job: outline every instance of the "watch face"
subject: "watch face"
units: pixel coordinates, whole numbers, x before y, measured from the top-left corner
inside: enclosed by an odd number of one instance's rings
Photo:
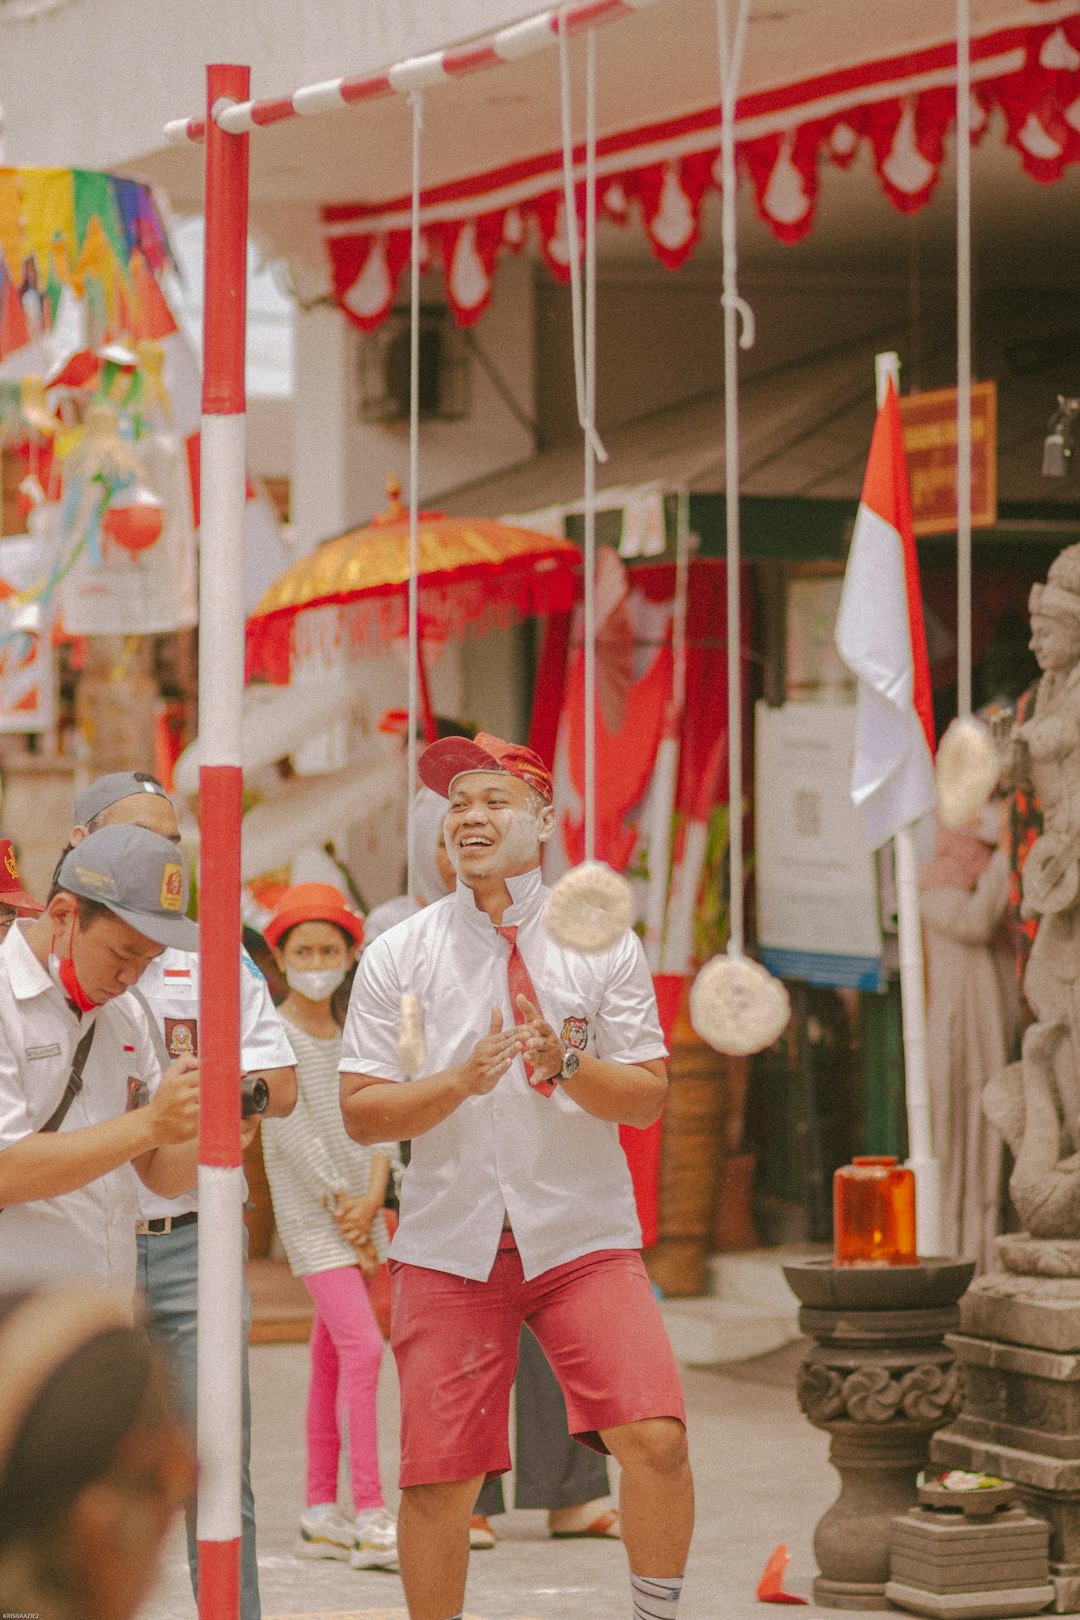
[[[560,1073],[563,1080],[572,1079],[577,1072],[580,1065],[580,1055],[575,1049],[569,1048],[565,1053]]]

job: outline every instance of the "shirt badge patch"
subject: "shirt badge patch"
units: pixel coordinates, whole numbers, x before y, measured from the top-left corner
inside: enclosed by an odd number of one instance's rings
[[[588,1035],[588,1023],[584,1017],[568,1017],[563,1023],[561,1035],[564,1044],[578,1051],[584,1051],[587,1045]]]
[[[188,1018],[184,1019],[165,1017],[164,1026],[166,1048],[171,1058],[175,1059],[185,1056],[198,1056],[198,1018]]]
[[[45,1059],[60,1055],[61,1049],[59,1043],[51,1043],[42,1045],[25,1048],[25,1055],[28,1060]]]
[[[163,911],[179,912],[182,906],[183,886],[183,869],[178,863],[166,862],[163,869],[160,897],[160,905]]]

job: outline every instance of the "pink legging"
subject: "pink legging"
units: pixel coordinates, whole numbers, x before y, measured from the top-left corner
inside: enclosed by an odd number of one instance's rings
[[[307,1502],[308,1506],[337,1500],[339,1459],[346,1422],[350,1478],[355,1512],[383,1505],[378,1466],[376,1396],[383,1342],[359,1267],[345,1266],[302,1278],[316,1307],[310,1344],[311,1375],[306,1416],[307,1446]]]

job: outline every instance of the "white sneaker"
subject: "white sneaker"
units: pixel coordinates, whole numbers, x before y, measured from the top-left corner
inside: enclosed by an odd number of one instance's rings
[[[300,1519],[300,1532],[295,1551],[297,1557],[308,1559],[330,1559],[348,1563],[356,1545],[356,1529],[352,1520],[340,1510],[336,1504],[322,1504],[307,1509]]]
[[[374,1508],[357,1513],[355,1521],[354,1543],[349,1560],[351,1567],[358,1569],[396,1567],[398,1558],[397,1547],[396,1520],[386,1508]]]

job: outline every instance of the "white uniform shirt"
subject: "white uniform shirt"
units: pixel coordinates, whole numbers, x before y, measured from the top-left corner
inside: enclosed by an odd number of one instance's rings
[[[519,1057],[489,1095],[470,1097],[439,1125],[415,1138],[402,1184],[399,1228],[391,1247],[391,1258],[477,1280],[486,1279],[494,1262],[505,1215],[509,1216],[527,1279],[592,1251],[639,1247],[641,1240],[630,1176],[616,1126],[585,1113],[560,1087],[546,1097],[529,1086]],[[436,1073],[464,1060],[489,1028],[492,1006],[501,1008],[505,1028],[513,1022],[507,974],[508,947],[465,885],[377,938],[361,956],[344,1031],[341,1069],[382,1080],[404,1081],[398,1055],[401,995],[416,995],[424,1018],[427,1057],[424,1074]],[[636,1064],[666,1057],[650,975],[639,940],[629,931],[610,949],[588,956],[566,949],[548,935],[542,921],[547,892],[537,871],[508,880],[513,902],[502,923],[518,927],[517,942],[546,1020],[570,1044],[601,1059]]]
[[[131,994],[123,994],[80,1019],[28,946],[17,923],[0,946],[0,1150],[36,1132],[53,1114],[65,1090],[75,1049],[91,1021],[96,1023],[95,1036],[84,1069],[84,1084],[59,1128],[64,1133],[121,1116],[129,1104],[129,1082],[158,1085],[160,1071],[146,1015]],[[136,1267],[137,1174],[129,1163],[63,1196],[9,1206],[0,1211],[0,1290],[65,1278],[110,1287],[127,1299],[134,1294]]]
[[[197,1055],[200,981],[198,953],[169,948],[151,962],[139,979],[137,989],[150,1008],[170,1062],[184,1055]],[[254,1073],[259,1070],[294,1066],[295,1058],[261,972],[247,954],[242,952],[240,974],[241,1072]],[[177,1215],[197,1209],[197,1192],[193,1190],[174,1199],[165,1199],[138,1183],[139,1216],[144,1220]]]
[[[347,1136],[340,1107],[338,1072],[342,1037],[318,1038],[289,1021],[286,1029],[297,1071],[298,1094],[296,1106],[288,1117],[266,1119],[261,1127],[265,1168],[272,1198],[276,1228],[291,1269],[299,1277],[357,1264],[356,1252],[339,1231],[331,1209],[338,1194],[361,1198],[369,1193],[373,1155],[384,1152],[394,1163],[398,1158],[397,1144],[360,1146]],[[388,1240],[385,1219],[380,1209],[372,1222],[372,1238],[379,1261],[386,1259]]]

